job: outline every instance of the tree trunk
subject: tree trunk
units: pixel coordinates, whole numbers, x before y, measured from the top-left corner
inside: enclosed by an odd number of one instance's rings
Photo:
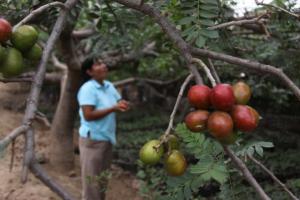
[[[74,168],[74,153],[73,136],[74,122],[76,118],[78,110],[77,99],[76,97],[78,89],[80,85],[80,71],[72,70],[68,70],[68,72],[63,85],[59,103],[56,110],[52,124],[51,131],[52,137],[50,155],[50,159],[53,166],[57,170],[66,172]]]

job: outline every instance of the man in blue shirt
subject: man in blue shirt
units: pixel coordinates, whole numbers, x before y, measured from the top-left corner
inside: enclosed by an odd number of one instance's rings
[[[82,71],[86,81],[79,90],[77,97],[80,108],[79,113],[80,117],[79,140],[82,180],[82,200],[105,200],[105,190],[107,185],[107,181],[105,177],[105,170],[109,169],[112,157],[112,144],[116,144],[116,121],[115,112],[119,111],[123,112],[128,110],[129,106],[127,101],[121,99],[119,94],[113,84],[105,79],[107,76],[108,70],[105,64],[100,61],[93,62],[95,61],[92,59],[87,59],[82,66]]]

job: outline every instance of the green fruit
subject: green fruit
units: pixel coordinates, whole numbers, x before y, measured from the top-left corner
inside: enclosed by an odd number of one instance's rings
[[[160,159],[163,154],[163,146],[161,145],[159,149],[155,149],[155,145],[156,146],[161,142],[158,140],[152,140],[144,144],[144,145],[141,149],[139,153],[140,159],[143,163],[148,164],[156,164]]]
[[[170,150],[174,150],[179,149],[179,142],[178,137],[175,137],[177,136],[171,134],[171,135],[168,136],[168,143],[167,141],[168,149]]]
[[[186,170],[187,166],[186,160],[183,154],[177,150],[173,150],[166,158],[164,164],[165,164],[165,168],[168,174],[172,176],[180,176],[180,175],[184,174],[185,170]]]
[[[5,60],[6,56],[6,49],[2,46],[0,44],[0,63],[1,63]]]
[[[13,32],[12,36],[11,41],[14,46],[14,47],[23,52],[24,52],[32,48],[36,42],[38,38],[38,33],[34,27],[28,25],[24,25],[19,27]]]
[[[40,60],[40,59],[42,55],[43,50],[42,49],[38,44],[35,44],[31,49],[23,54],[25,58],[28,58],[26,59],[37,61],[35,60]]]
[[[16,76],[22,73],[24,68],[23,63],[23,58],[21,52],[14,48],[10,48],[7,50],[7,54],[6,59],[5,58],[3,65],[2,63],[1,71],[4,77],[7,78],[14,76]]]

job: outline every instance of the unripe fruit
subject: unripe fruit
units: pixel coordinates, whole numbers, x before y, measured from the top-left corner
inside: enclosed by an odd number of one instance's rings
[[[1,63],[5,60],[6,56],[6,49],[2,46],[0,44],[0,63]]]
[[[185,118],[185,123],[188,129],[194,132],[197,132],[205,130],[207,125],[208,115],[209,117],[209,112],[205,110],[195,110],[197,111],[190,112]]]
[[[2,65],[1,70],[2,73],[5,78],[16,76],[22,73],[24,68],[23,63],[23,58],[21,53],[17,50],[13,48],[9,48],[7,51],[7,56]]]
[[[208,86],[204,85],[195,85],[191,87],[188,92],[188,99],[190,104],[198,109],[207,109],[210,105],[210,98],[209,98],[211,90]]]
[[[177,136],[170,134],[172,135],[168,135],[168,141],[167,143],[168,149],[173,150],[179,149],[179,141],[178,137],[175,137]]]
[[[242,105],[235,105],[232,111],[232,116],[234,123],[235,127],[240,130],[243,131],[247,132],[252,131],[256,128],[258,124],[259,116],[257,112],[252,108],[248,106]]]
[[[156,164],[160,159],[163,154],[163,146],[159,146],[161,147],[159,149],[155,149],[155,145],[156,146],[161,142],[158,140],[152,140],[148,142],[140,149],[139,156],[142,162],[146,164]]]
[[[42,49],[38,44],[35,44],[33,47],[23,54],[25,58],[26,58],[32,61],[36,61],[40,60],[40,59],[42,55],[43,50]]]
[[[0,18],[0,43],[6,42],[11,36],[12,32],[12,28],[10,23],[6,20],[2,18]]]
[[[185,170],[186,170],[187,166],[186,160],[183,154],[177,150],[173,150],[165,159],[164,164],[165,164],[165,168],[168,174],[172,176],[179,176],[183,174],[184,174]]]
[[[233,122],[231,117],[228,113],[219,111],[216,111],[209,115],[207,126],[210,133],[212,135],[216,138],[221,138],[228,137],[233,131]]]
[[[34,27],[28,25],[24,25],[19,27],[13,32],[12,36],[11,41],[14,46],[14,47],[23,52],[24,52],[32,48],[36,42],[38,38],[38,33]]]
[[[210,98],[211,103],[215,109],[225,111],[230,111],[235,102],[235,99],[232,88],[229,84],[218,84],[213,88],[211,93]]]
[[[243,105],[247,104],[250,99],[251,95],[251,90],[249,86],[245,83],[241,81],[238,82],[232,86],[235,98],[237,104],[241,104]]]

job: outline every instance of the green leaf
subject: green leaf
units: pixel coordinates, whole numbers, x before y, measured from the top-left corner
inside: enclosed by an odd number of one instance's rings
[[[219,37],[218,31],[214,30],[201,30],[199,33],[204,36],[211,39],[214,39]]]
[[[200,35],[199,35],[195,42],[196,46],[200,48],[201,48],[205,45],[206,41],[206,38]]]
[[[196,27],[194,26],[192,26],[188,28],[182,32],[182,36],[185,37],[189,35],[195,31],[197,31]]]
[[[274,147],[274,144],[271,142],[259,142],[260,145],[265,148],[270,148]]]
[[[215,25],[215,22],[213,20],[205,19],[200,19],[200,24],[203,25],[207,26],[211,26]]]
[[[201,10],[205,10],[218,13],[219,11],[219,7],[215,5],[210,4],[212,5],[207,4],[205,5],[201,5],[200,8]]]
[[[247,154],[249,155],[253,155],[254,153],[254,148],[252,146],[247,149]]]
[[[263,148],[261,146],[257,145],[255,145],[255,149],[256,153],[262,157],[263,157]]]
[[[195,21],[195,17],[193,16],[189,17],[185,17],[179,20],[178,24],[181,25],[186,25],[190,24]]]
[[[218,1],[216,0],[198,0],[201,2],[205,4],[207,4],[218,5]]]
[[[183,191],[185,199],[189,200],[190,198],[191,200],[192,193],[191,189],[190,184],[185,184],[184,189],[184,193]]]
[[[217,18],[218,16],[218,14],[206,11],[201,11],[199,14],[200,16],[204,18],[209,18],[207,19],[212,18]]]

